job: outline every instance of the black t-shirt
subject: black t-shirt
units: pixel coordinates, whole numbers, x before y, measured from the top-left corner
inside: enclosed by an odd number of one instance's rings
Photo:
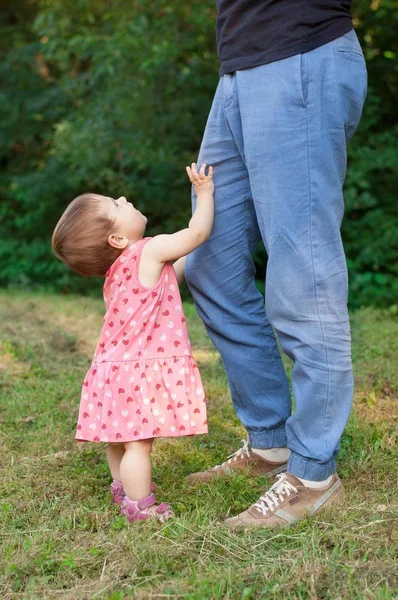
[[[218,15],[216,28],[218,52],[221,62],[220,75],[231,72],[260,65],[312,50],[345,34],[353,28],[350,13],[350,0],[217,0]]]

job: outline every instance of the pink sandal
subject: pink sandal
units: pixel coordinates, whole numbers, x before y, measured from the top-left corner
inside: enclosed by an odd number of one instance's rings
[[[157,506],[155,512],[147,512],[149,507],[156,505],[156,498],[153,492],[148,497],[135,501],[125,496],[121,508],[121,513],[124,514],[129,522],[139,521],[149,519],[157,519],[161,522],[164,522],[171,517],[175,515],[174,514],[171,508],[167,503],[163,503]]]
[[[122,505],[123,500],[125,496],[126,495],[121,482],[114,479],[110,487],[110,491],[113,499],[113,502],[117,504]],[[156,490],[157,486],[153,481],[151,484],[151,492],[154,492]]]

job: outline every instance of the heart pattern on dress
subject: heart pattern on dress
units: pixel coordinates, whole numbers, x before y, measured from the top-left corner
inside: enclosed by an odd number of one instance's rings
[[[207,432],[207,422],[205,413],[198,424],[196,417],[205,409],[205,399],[200,375],[192,355],[180,295],[172,264],[167,264],[155,289],[142,288],[137,275],[140,253],[148,239],[144,239],[126,249],[108,271],[105,278],[104,294],[107,310],[92,367],[84,381],[76,438],[95,441],[127,441],[167,435],[188,435]]]

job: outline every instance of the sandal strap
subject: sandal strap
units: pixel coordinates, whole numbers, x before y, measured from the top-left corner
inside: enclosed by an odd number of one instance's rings
[[[112,493],[119,493],[124,492],[123,486],[122,483],[116,480],[114,480],[111,485],[111,489]]]
[[[125,495],[123,485],[120,481],[114,480],[110,486],[112,494],[121,494]],[[151,492],[155,492],[156,488],[158,487],[156,483],[152,481],[151,484]]]
[[[148,508],[153,505],[156,504],[156,498],[154,493],[152,493],[148,496],[138,501],[136,505],[139,510],[142,510]]]
[[[170,508],[169,504],[165,503],[161,503],[156,509],[156,512],[160,514],[162,514],[170,510]]]

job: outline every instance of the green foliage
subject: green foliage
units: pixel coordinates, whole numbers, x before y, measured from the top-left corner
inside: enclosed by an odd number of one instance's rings
[[[345,242],[351,279],[351,299],[354,306],[362,304],[389,304],[398,298],[397,262],[398,240],[398,213],[396,207],[396,191],[398,184],[398,146],[397,142],[398,126],[396,116],[396,99],[398,76],[398,40],[396,34],[398,23],[398,14],[395,0],[353,1],[356,18],[356,29],[363,46],[368,65],[369,83],[368,97],[360,127],[349,146],[349,167],[345,186],[346,216],[343,226],[343,235]]]
[[[116,506],[111,505],[109,494],[110,477],[102,444],[77,445],[73,441],[82,376],[89,364],[103,313],[102,299],[19,292],[0,292],[0,403],[0,417],[2,421],[0,528],[0,595],[3,600],[64,598],[114,600],[161,598],[199,600],[397,600],[398,510],[396,495],[398,438],[396,411],[398,389],[394,381],[398,343],[398,325],[392,312],[368,308],[356,311],[353,317],[353,357],[357,388],[353,414],[342,439],[338,467],[347,495],[343,505],[279,532],[262,530],[230,531],[223,525],[224,518],[243,511],[271,485],[266,478],[253,478],[244,473],[196,487],[189,487],[183,476],[221,462],[238,447],[244,431],[232,409],[221,358],[209,345],[204,327],[192,305],[184,305],[193,347],[207,389],[210,435],[158,440],[154,447],[153,461],[158,500],[170,503],[178,516],[167,524],[152,523],[128,524]]]
[[[0,286],[52,286],[64,291],[86,291],[99,285],[97,281],[86,281],[72,274],[52,256],[49,241],[52,230],[62,211],[74,196],[88,190],[113,195],[125,195],[134,200],[149,218],[150,234],[175,230],[185,225],[190,213],[189,191],[183,166],[196,157],[218,77],[214,27],[215,7],[213,0],[202,2],[108,0],[68,2],[64,0],[7,0],[0,16],[0,78],[1,82],[0,105]],[[398,291],[394,257],[397,217],[394,213],[395,190],[397,185],[395,100],[398,49],[395,33],[398,17],[393,1],[357,0],[353,6],[357,29],[368,60],[370,86],[368,101],[360,128],[349,147],[350,167],[346,183],[346,217],[343,230],[351,278],[352,304],[390,303]],[[263,249],[256,256],[259,280],[263,278],[266,259]]]

